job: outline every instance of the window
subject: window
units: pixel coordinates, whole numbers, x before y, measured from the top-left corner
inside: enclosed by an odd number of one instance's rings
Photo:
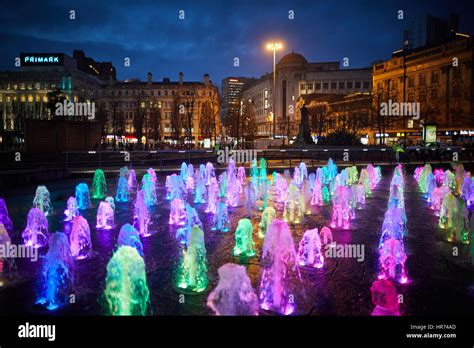
[[[329,83],[328,82],[324,82],[323,85],[323,89],[327,90],[329,87]]]
[[[426,100],[426,92],[423,90],[421,90],[419,94],[419,101],[421,102],[425,102]]]
[[[437,99],[438,97],[438,89],[434,88],[431,91],[431,98],[433,99]]]
[[[439,79],[438,72],[439,71],[432,71],[431,76],[431,83],[438,83],[438,77]]]
[[[164,93],[165,96],[168,96],[168,90],[165,90]],[[173,93],[173,95],[174,95],[174,94]]]
[[[313,90],[313,84],[311,83],[309,84],[307,84],[307,89],[309,90]]]
[[[158,90],[157,93],[158,96],[161,96],[161,90]]]
[[[153,95],[154,97],[154,91],[152,90],[150,92],[152,97]]]
[[[331,89],[333,90],[337,88],[337,83],[335,82],[331,82]]]
[[[345,83],[343,82],[339,82],[339,89],[345,89]]]
[[[369,87],[369,81],[364,81],[363,83],[363,87],[364,89],[368,89]]]
[[[414,87],[414,80],[413,76],[409,76],[411,77],[408,77],[408,86],[410,87]]]
[[[300,89],[303,90],[305,89],[305,84],[302,83],[300,86]]]
[[[419,85],[424,86],[426,81],[426,77],[425,73],[420,73],[419,78]]]
[[[316,83],[315,86],[316,91],[317,90],[321,90],[321,83]]]
[[[353,87],[353,83],[354,82],[351,81],[347,82],[347,87],[348,89],[352,89]]]
[[[360,89],[361,87],[361,83],[362,82],[359,81],[355,82],[355,87],[356,89]]]

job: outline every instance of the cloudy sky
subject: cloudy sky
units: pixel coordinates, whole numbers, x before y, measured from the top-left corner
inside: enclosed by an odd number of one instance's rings
[[[368,67],[373,61],[389,58],[391,52],[400,48],[402,40],[401,33],[403,28],[419,15],[429,12],[433,15],[446,16],[452,11],[460,14],[461,31],[474,34],[473,0],[435,0],[431,1],[411,0],[324,0],[294,1],[272,0],[192,0],[188,1],[178,0],[77,1],[64,0],[34,1],[8,1],[2,4],[0,15],[0,70],[14,70],[14,59],[21,52],[63,52],[71,55],[73,49],[82,49],[90,56],[100,61],[112,61],[116,67],[119,79],[134,78],[145,79],[148,71],[152,72],[156,81],[168,76],[175,81],[180,70],[184,73],[185,80],[201,80],[204,73],[209,73],[212,80],[219,84],[221,79],[227,76],[251,76],[258,77],[272,69],[272,56],[264,47],[264,43],[272,38],[284,42],[284,49],[279,55],[293,51],[301,53],[310,61],[340,61],[345,57],[349,58],[350,67]],[[404,10],[404,20],[397,20],[397,10]],[[131,67],[124,67],[123,63],[125,56],[131,59]],[[76,20],[69,20],[69,10],[75,10]],[[287,19],[289,10],[294,11],[294,20]],[[239,57],[240,67],[234,67],[234,57]],[[185,20],[179,19],[179,10],[184,10]]]

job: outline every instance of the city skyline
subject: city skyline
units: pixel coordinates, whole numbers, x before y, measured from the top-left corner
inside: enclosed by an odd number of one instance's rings
[[[152,72],[156,82],[166,77],[176,81],[178,72],[183,71],[185,81],[201,80],[204,73],[208,73],[214,84],[220,85],[222,79],[228,76],[241,76],[258,77],[272,70],[270,53],[265,50],[265,42],[274,39],[283,41],[284,49],[279,51],[277,59],[292,51],[303,54],[310,61],[342,61],[345,57],[349,58],[349,68],[369,67],[374,61],[389,59],[391,52],[401,48],[402,30],[418,16],[428,13],[445,18],[451,12],[460,13],[460,31],[472,33],[474,24],[469,19],[466,9],[474,5],[466,3],[431,2],[427,4],[393,1],[373,3],[369,1],[328,3],[303,1],[271,3],[267,2],[253,3],[244,1],[233,4],[206,1],[198,3],[184,2],[179,4],[142,2],[113,7],[107,4],[98,4],[87,1],[80,3],[52,1],[38,8],[31,2],[26,2],[21,10],[6,5],[0,19],[3,24],[0,34],[2,40],[0,70],[15,70],[14,59],[22,52],[63,52],[71,56],[73,49],[80,49],[100,61],[111,61],[117,69],[117,77],[121,80],[135,78],[145,80],[147,72]],[[397,10],[403,10],[404,20],[397,19]],[[123,60],[130,57],[130,67],[124,67]],[[75,19],[70,19],[70,10],[75,10]],[[184,19],[179,19],[179,10],[184,10]],[[288,19],[289,11],[294,11],[294,19]],[[239,67],[234,66],[235,58],[239,58]],[[374,28],[383,28],[384,32],[374,32]]]

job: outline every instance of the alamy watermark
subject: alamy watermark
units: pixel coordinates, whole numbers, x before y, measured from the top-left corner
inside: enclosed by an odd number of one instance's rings
[[[420,102],[393,102],[390,98],[387,102],[382,102],[380,105],[380,116],[398,116],[411,117],[415,120],[418,120],[420,117]]]
[[[365,258],[365,248],[364,244],[327,244],[325,247],[325,258],[355,258],[359,262],[364,262]]]
[[[223,150],[217,150],[217,162],[220,164],[224,164],[228,163],[231,159],[235,161],[235,163],[252,163],[253,159],[257,160],[257,150],[232,150],[227,147]]]
[[[95,118],[95,102],[73,102],[65,100],[63,102],[59,102],[55,104],[55,109],[56,107],[55,114],[57,116],[87,116],[88,119],[91,120]]]
[[[36,262],[38,259],[38,248],[31,248],[30,246],[13,244],[9,242],[4,243],[6,244],[0,244],[0,259],[11,258],[30,258],[32,262]]]

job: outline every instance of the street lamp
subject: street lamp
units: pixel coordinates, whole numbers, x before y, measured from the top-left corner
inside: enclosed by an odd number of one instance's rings
[[[273,50],[273,80],[272,101],[272,105],[273,127],[273,138],[275,138],[276,130],[276,114],[275,110],[276,90],[276,51],[282,48],[283,47],[281,43],[276,42],[272,42],[267,44],[266,47],[269,50]]]

